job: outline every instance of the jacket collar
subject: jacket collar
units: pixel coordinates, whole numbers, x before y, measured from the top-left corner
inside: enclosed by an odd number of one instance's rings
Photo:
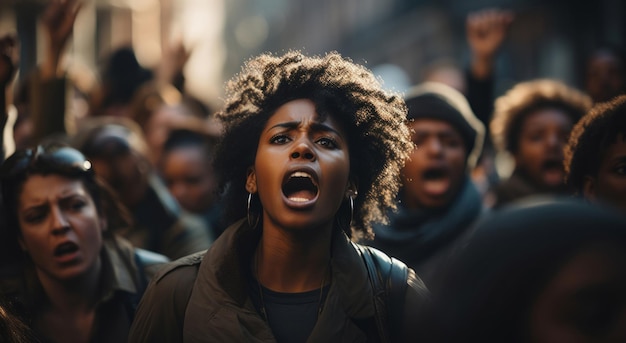
[[[184,329],[186,340],[201,337],[226,338],[222,336],[216,337],[216,327],[209,324],[219,311],[221,318],[231,318],[239,321],[239,333],[248,332],[242,338],[272,338],[270,329],[255,309],[247,293],[249,280],[251,276],[250,262],[261,235],[260,230],[250,228],[245,219],[234,224],[222,234],[209,250],[200,265],[198,273],[187,308]],[[339,230],[335,230],[332,239],[332,281],[323,311],[310,337],[309,341],[318,341],[332,337],[345,337],[346,326],[351,328],[350,319],[364,319],[374,315],[373,294],[368,278],[367,271],[360,256],[351,244],[347,236]],[[202,320],[187,319],[200,317]]]

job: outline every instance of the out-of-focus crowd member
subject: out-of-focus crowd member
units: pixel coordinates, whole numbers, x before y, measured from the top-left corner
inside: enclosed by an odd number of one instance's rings
[[[572,131],[568,144],[565,149],[565,170],[567,174],[566,181],[577,194],[591,201],[613,206],[626,212],[626,95],[622,95],[610,101],[596,105],[589,113],[582,118]]]
[[[159,166],[159,171],[169,190],[184,210],[199,216],[203,219],[213,238],[217,238],[225,228],[222,222],[222,208],[219,203],[218,184],[216,175],[212,165],[215,154],[215,139],[201,132],[184,129],[179,129],[171,132],[163,147],[163,152]]]
[[[626,223],[624,217],[605,208],[571,199],[561,201],[547,200],[541,202],[516,204],[495,213],[478,226],[475,234],[466,248],[459,254],[446,272],[441,287],[432,289],[433,299],[432,323],[433,337],[428,341],[454,343],[471,342],[621,342],[626,340],[626,263]]]
[[[41,18],[46,38],[43,58],[37,69],[29,76],[21,91],[21,104],[20,109],[26,113],[22,114],[16,130],[21,129],[16,136],[16,141],[21,143],[17,148],[26,148],[38,143],[45,139],[62,139],[67,133],[75,128],[75,118],[70,115],[67,92],[69,80],[62,62],[63,54],[73,30],[73,26],[82,4],[75,0],[53,1],[48,4]]]
[[[585,79],[585,90],[591,97],[595,103],[602,102],[610,100],[619,95],[626,94],[626,56],[623,50],[616,46],[608,45],[604,45],[593,50],[587,58],[586,62]]]
[[[569,194],[571,190],[564,185],[563,150],[572,128],[591,106],[591,99],[585,94],[558,81],[544,79],[519,83],[496,100],[494,117],[491,123],[491,129],[495,146],[502,152],[507,152],[512,155],[515,165],[512,175],[494,187],[495,201],[494,208],[527,196],[539,194]]]
[[[389,213],[390,221],[388,225],[374,225],[375,236],[372,245],[403,261],[416,271],[429,287],[441,265],[470,232],[470,227],[483,211],[482,197],[469,177],[469,172],[475,165],[483,144],[484,136],[484,126],[474,115],[464,96],[453,88],[440,83],[424,83],[411,90],[406,97],[408,125],[412,132],[413,149],[401,172],[402,187],[399,193],[398,212]]]
[[[484,203],[489,204],[492,200],[487,191],[499,180],[494,163],[494,151],[488,126],[493,112],[493,103],[495,98],[496,68],[496,61],[498,54],[508,35],[509,29],[514,19],[514,15],[512,11],[493,8],[488,8],[468,13],[466,19],[465,32],[470,54],[470,64],[464,71],[453,63],[442,60],[427,69],[424,80],[428,82],[439,82],[449,85],[464,94],[474,114],[485,126],[485,140],[478,162],[471,172],[471,177],[480,191],[485,196]]]
[[[140,89],[154,78],[153,72],[141,66],[137,60],[134,52],[131,47],[122,47],[117,49],[110,54],[101,74],[102,82],[100,89],[94,95],[91,105],[92,115],[131,117],[131,110],[132,102],[134,97]]]
[[[150,161],[157,166],[160,160],[164,144],[170,132],[177,129],[188,129],[215,135],[219,135],[219,129],[215,131],[214,124],[207,119],[208,113],[203,113],[197,104],[190,102],[191,99],[185,97],[172,86],[164,85],[158,87],[154,84],[148,84],[137,92],[131,107],[131,117],[142,129],[148,146]]]
[[[173,259],[206,249],[210,246],[212,241],[208,235],[208,230],[202,221],[181,212],[179,206],[156,174],[148,156],[148,149],[140,128],[131,119],[110,116],[94,118],[90,121],[85,121],[74,139],[75,146],[85,154],[93,164],[95,172],[115,190],[119,198],[131,211],[136,225],[124,235],[136,246],[163,254]]]
[[[365,248],[351,243],[349,237],[356,234],[371,235],[370,223],[383,219],[387,206],[393,206],[399,183],[399,172],[412,147],[405,121],[406,107],[398,95],[386,93],[370,71],[334,53],[319,57],[307,57],[296,51],[280,56],[264,54],[249,61],[243,71],[229,83],[226,102],[218,117],[224,121],[226,132],[217,151],[215,163],[221,186],[227,191],[226,217],[231,225],[204,255],[198,254],[180,260],[154,278],[139,307],[129,340],[133,342],[236,341],[299,342],[378,341],[406,342],[419,339],[422,328],[415,324],[428,293],[411,269],[405,269],[393,283],[397,288],[394,297],[402,306],[394,307],[392,299],[382,300],[370,282],[391,268],[391,260],[378,250],[367,250],[386,257],[378,260],[380,268],[365,264]]]
[[[0,162],[4,160],[6,155],[12,153],[11,138],[5,136],[5,127],[9,121],[9,110],[12,87],[18,64],[17,51],[17,39],[12,35],[0,36],[0,143],[1,147],[0,156]],[[0,261],[7,261],[10,256],[9,252],[0,248]],[[0,229],[6,226],[4,211],[0,211]],[[0,230],[0,242],[8,240],[5,230]],[[5,263],[0,263],[0,275],[4,274],[4,267]],[[0,208],[3,202],[0,196]]]
[[[17,51],[17,41],[15,37],[11,35],[7,35],[0,37],[0,142],[1,146],[0,157],[0,161],[3,161],[7,152],[7,148],[5,145],[4,129],[9,119],[9,112],[10,98],[13,81],[16,74],[18,65],[16,53]]]
[[[6,230],[8,239],[2,242],[3,248],[12,252],[9,262],[19,267],[13,278],[4,274],[0,284],[0,290],[13,313],[19,315],[36,333],[42,341],[66,342],[71,341],[86,341],[120,342],[126,340],[135,309],[151,277],[162,264],[168,261],[165,256],[133,248],[130,243],[115,234],[129,225],[125,213],[113,194],[96,178],[90,162],[78,151],[67,146],[47,147],[38,146],[32,149],[17,151],[4,162],[0,170],[2,193],[7,221]]]

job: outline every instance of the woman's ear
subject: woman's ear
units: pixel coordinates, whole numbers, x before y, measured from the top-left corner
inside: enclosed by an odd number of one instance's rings
[[[256,173],[253,167],[249,167],[247,173],[246,187],[246,191],[254,195],[257,191]]]
[[[589,200],[591,201],[595,201],[596,199],[596,179],[588,175],[584,177],[583,186],[583,194],[584,198]]]

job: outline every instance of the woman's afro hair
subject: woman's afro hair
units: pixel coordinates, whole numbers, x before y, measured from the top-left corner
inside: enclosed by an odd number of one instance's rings
[[[254,165],[259,138],[266,122],[281,105],[296,99],[311,99],[322,119],[329,115],[339,122],[347,134],[350,157],[351,179],[357,183],[358,195],[354,200],[354,211],[350,229],[347,224],[342,227],[350,236],[354,232],[372,238],[371,223],[375,221],[386,223],[386,208],[395,208],[395,198],[400,185],[400,171],[413,146],[406,120],[406,106],[401,96],[383,91],[380,83],[370,71],[335,52],[328,53],[324,56],[306,56],[298,51],[290,51],[281,56],[263,54],[248,61],[240,72],[227,84],[224,108],[216,115],[224,124],[224,134],[217,150],[215,161],[215,167],[223,194],[226,224],[246,216],[246,200],[248,195],[245,186],[248,168]],[[349,205],[342,205],[343,210],[350,215]]]
[[[505,94],[496,99],[493,119],[490,124],[492,139],[496,148],[501,151],[507,151],[513,154],[517,153],[519,137],[524,118],[530,113],[542,108],[556,108],[564,110],[575,124],[592,106],[592,99],[587,95],[558,81],[546,79],[540,79],[519,83]]]
[[[611,144],[616,143],[619,135],[626,140],[626,95],[622,95],[610,101],[598,104],[576,124],[572,131],[567,145],[564,151],[564,166],[566,174],[566,181],[575,191],[578,196],[582,194],[585,176],[596,176],[605,152]]]

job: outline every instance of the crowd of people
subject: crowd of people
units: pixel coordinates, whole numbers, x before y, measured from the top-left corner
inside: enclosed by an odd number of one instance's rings
[[[0,223],[0,339],[13,342],[626,342],[626,161],[626,61],[619,49],[605,46],[589,55],[583,91],[558,80],[540,79],[520,82],[499,97],[494,98],[495,58],[515,17],[511,12],[491,9],[469,15],[466,28],[473,60],[455,81],[435,72],[404,94],[389,92],[369,69],[336,52],[311,57],[295,50],[279,55],[266,53],[250,59],[226,87],[223,106],[215,111],[184,91],[183,67],[189,52],[182,50],[161,71],[142,68],[129,47],[114,51],[102,71],[102,84],[87,91],[60,63],[80,5],[70,0],[50,3],[42,17],[46,40],[42,64],[14,88],[16,39],[10,36],[0,37],[0,123],[7,125],[10,107],[16,112],[10,140],[14,152],[3,146],[0,173],[1,200]],[[503,155],[514,163],[510,177],[498,173],[495,162]]]

